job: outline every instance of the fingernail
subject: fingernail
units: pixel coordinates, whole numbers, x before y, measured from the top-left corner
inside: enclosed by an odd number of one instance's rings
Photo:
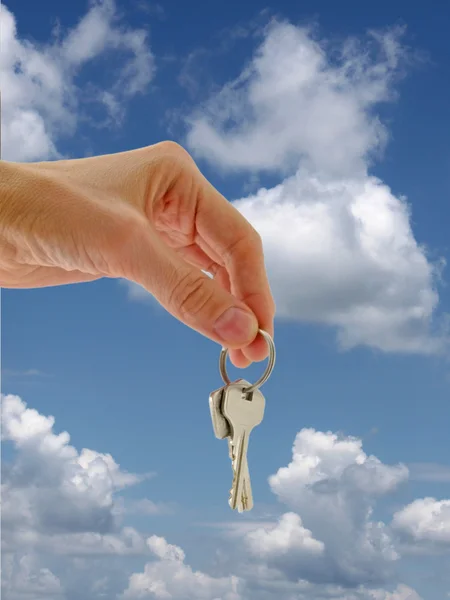
[[[224,342],[236,344],[243,344],[252,340],[257,333],[258,327],[257,321],[254,315],[242,309],[235,307],[231,307],[224,312],[216,321],[214,327],[215,332]]]

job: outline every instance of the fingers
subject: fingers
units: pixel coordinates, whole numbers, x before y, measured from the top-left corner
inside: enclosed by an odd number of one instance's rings
[[[215,255],[208,247],[209,255],[194,243],[192,245],[180,248],[177,251],[186,261],[195,266],[208,272],[213,276],[215,281],[224,289],[229,292],[232,290],[228,273],[224,267],[213,260],[210,255]],[[241,349],[230,349],[229,354],[230,360],[236,367],[243,368],[247,367],[251,362],[243,353]]]
[[[231,348],[242,348],[252,343],[258,332],[258,323],[255,316],[245,303],[237,299],[217,282],[201,272],[198,268],[189,264],[148,229],[139,240],[135,239],[132,248],[133,256],[129,256],[129,264],[133,265],[134,273],[132,279],[145,288],[174,316],[185,324],[224,346]]]
[[[199,236],[213,252],[219,256],[229,275],[232,294],[252,310],[258,321],[259,326],[273,336],[275,307],[266,272],[261,238],[254,229],[232,204],[225,199],[202,175],[203,181],[202,192],[198,202],[196,218],[196,228]],[[262,336],[257,336],[250,344],[242,349],[245,357],[251,361],[263,360],[269,352],[266,343]],[[235,353],[231,353],[233,362],[239,360]]]

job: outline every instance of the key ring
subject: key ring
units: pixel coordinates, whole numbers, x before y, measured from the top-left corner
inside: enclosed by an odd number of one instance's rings
[[[247,394],[262,386],[266,382],[273,370],[275,363],[276,356],[275,347],[272,337],[265,331],[259,328],[259,333],[264,337],[269,347],[269,354],[268,363],[265,371],[261,377],[256,382],[244,390]],[[219,368],[222,379],[227,385],[231,383],[226,368],[226,360],[228,353],[228,348],[223,347],[220,354],[219,361]]]

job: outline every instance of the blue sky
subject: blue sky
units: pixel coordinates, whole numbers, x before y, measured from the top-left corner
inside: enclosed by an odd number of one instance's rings
[[[440,3],[280,2],[276,3],[134,2],[61,3],[44,0],[40,3],[10,2],[3,7],[3,83],[2,157],[8,160],[37,160],[117,152],[172,138],[188,147],[209,179],[261,232],[278,311],[276,325],[277,365],[265,388],[266,418],[252,436],[249,456],[255,507],[249,515],[231,513],[226,500],[232,475],[225,443],[213,438],[207,396],[221,384],[218,368],[219,346],[177,322],[141,290],[124,282],[108,281],[38,290],[2,291],[3,480],[4,595],[8,599],[172,598],[176,600],[291,600],[440,600],[450,593],[450,481],[448,323],[450,296],[448,291],[450,158],[448,139],[450,104],[448,10]],[[252,365],[243,376],[255,380],[264,365]],[[54,437],[67,430],[70,440]]]

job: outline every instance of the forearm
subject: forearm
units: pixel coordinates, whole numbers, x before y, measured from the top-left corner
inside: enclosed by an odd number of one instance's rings
[[[10,162],[0,161],[0,268],[2,284],[13,276],[13,265],[17,264],[17,260],[20,232],[20,224],[24,216],[23,210],[26,205],[27,199],[26,187],[29,183],[29,179],[25,165]]]
[[[101,186],[84,184],[88,174],[71,173],[69,162],[12,163],[0,161],[0,286],[17,288],[38,287],[76,281],[89,281],[104,276],[111,276],[108,263],[104,256],[112,245],[118,247],[122,245],[123,239],[132,237],[133,233],[127,225],[137,211],[125,204],[121,207],[119,199],[106,193]]]
[[[0,161],[0,283],[3,287],[16,286],[25,276],[42,262],[42,253],[41,248],[45,235],[45,224],[52,209],[52,197],[55,193],[51,180],[40,171],[37,165]]]

